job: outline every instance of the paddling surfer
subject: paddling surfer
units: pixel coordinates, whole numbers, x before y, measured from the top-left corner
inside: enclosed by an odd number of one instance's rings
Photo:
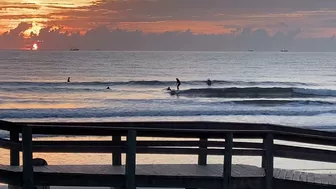
[[[70,77],[68,77],[67,82],[70,82]]]
[[[212,82],[209,78],[206,82],[207,85],[210,86],[212,85]]]

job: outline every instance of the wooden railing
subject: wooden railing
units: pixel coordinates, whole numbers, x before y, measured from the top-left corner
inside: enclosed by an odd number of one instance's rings
[[[265,169],[265,189],[271,189],[273,184],[274,157],[278,157],[336,163],[336,133],[304,129],[299,128],[265,124],[231,123],[207,122],[122,122],[100,123],[15,123],[0,121],[0,129],[9,131],[10,135],[9,139],[4,138],[0,139],[0,148],[10,149],[10,165],[15,166],[20,165],[19,152],[23,151],[23,187],[29,189],[33,188],[33,171],[32,156],[33,152],[48,152],[55,153],[59,152],[80,153],[112,153],[112,165],[116,166],[121,165],[121,154],[126,153],[126,171],[125,175],[126,181],[125,185],[127,189],[135,189],[135,178],[136,154],[185,154],[198,155],[198,165],[207,165],[207,155],[224,155],[223,172],[223,188],[231,188],[231,176],[232,156],[262,156],[261,166]],[[98,141],[69,141],[46,140],[32,141],[33,134],[52,135],[97,136],[112,136],[112,140]],[[320,149],[310,146],[306,147],[294,146],[290,144],[279,144],[275,142],[282,141],[297,142],[314,145],[318,144],[328,146],[335,149]],[[162,140],[137,140],[137,137],[158,137]],[[235,139],[261,139],[251,142],[233,141]],[[174,140],[163,140],[166,138],[177,138]],[[22,139],[19,138],[19,134],[22,134]],[[121,139],[126,136],[126,140]]]

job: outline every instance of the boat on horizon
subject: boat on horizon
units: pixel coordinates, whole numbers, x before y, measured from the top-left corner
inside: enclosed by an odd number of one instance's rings
[[[70,51],[79,51],[79,49],[77,48],[71,48]]]
[[[281,49],[281,52],[288,52],[288,50],[286,49]]]

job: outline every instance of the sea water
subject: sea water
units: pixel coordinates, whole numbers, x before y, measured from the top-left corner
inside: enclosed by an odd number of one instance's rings
[[[336,129],[336,53],[256,52],[125,52],[91,51],[0,51],[0,119],[11,121],[148,121],[211,121],[234,122],[268,123],[332,131]],[[111,154],[68,154],[34,153],[34,156],[46,159],[49,164],[111,164]],[[336,168],[334,164],[275,158],[275,167],[327,173],[335,173]],[[137,159],[138,163],[197,163],[197,156],[138,155]],[[260,166],[260,157],[234,157],[233,162]],[[71,138],[59,136],[52,140],[110,140],[110,138],[89,137]],[[9,164],[9,151],[1,150],[0,164]],[[166,91],[167,86],[176,91],[176,77],[182,82],[178,93]],[[209,157],[208,163],[222,163],[223,156]],[[212,82],[211,86],[206,85],[209,78]],[[70,76],[70,82],[66,81]]]
[[[199,121],[248,122],[269,123],[326,130],[336,129],[336,53],[256,52],[121,52],[99,51],[0,51],[0,119],[12,121],[150,121],[155,120],[170,121],[188,120]],[[180,91],[176,94],[166,90],[167,86],[176,91],[176,77],[181,81]],[[211,87],[206,84],[207,78],[212,81]],[[66,81],[70,76],[70,82]]]

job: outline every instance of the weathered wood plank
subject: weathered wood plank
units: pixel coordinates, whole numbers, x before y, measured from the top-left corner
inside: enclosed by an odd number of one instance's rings
[[[34,188],[33,177],[33,169],[32,156],[33,158],[32,151],[32,128],[28,127],[23,127],[22,135],[22,139],[23,159],[23,189],[32,189]]]
[[[336,185],[336,176],[334,175],[333,174],[329,180],[329,184],[334,185]]]
[[[315,178],[314,182],[320,184],[322,183],[322,177],[321,179],[322,175],[320,174],[315,174]]]
[[[274,169],[273,164],[274,160],[273,155],[273,145],[274,141],[273,138],[273,134],[269,133],[271,134],[267,134],[265,139],[265,154],[263,157],[264,161],[265,175],[265,188],[268,189],[272,189],[273,187],[273,175]]]
[[[112,165],[121,165],[122,163],[121,157],[121,153],[119,152],[113,152],[112,155]],[[121,136],[115,135],[113,136],[112,137],[112,142],[117,143],[121,143]]]
[[[22,126],[26,125],[24,124],[17,123],[1,120],[0,121],[0,128],[1,130],[10,131],[22,132]]]
[[[321,175],[321,183],[327,185],[329,184],[329,181],[331,177],[327,174],[323,174],[325,175]]]
[[[201,141],[199,141],[200,145],[199,143],[200,152],[198,156],[198,165],[206,165],[207,163],[207,154],[206,152],[208,144],[206,143],[208,143],[208,139],[203,137],[202,136],[199,140]]]
[[[301,133],[307,135],[317,135],[327,137],[335,137],[335,134],[329,132],[313,130],[294,127],[276,125],[268,124],[244,123],[233,123],[217,122],[199,121],[197,122],[189,121],[177,122],[179,121],[159,122],[154,122],[149,122],[77,122],[73,123],[65,122],[53,122],[21,123],[23,124],[27,124],[31,125],[35,127],[46,127],[50,126],[65,127],[89,127],[93,128],[102,127],[113,127],[115,128],[120,127],[128,129],[137,127],[144,128],[172,128],[170,129],[183,128],[181,129],[190,128],[208,130],[214,129],[231,130],[244,130],[248,129],[253,130],[257,130],[259,129],[264,130],[271,129],[275,131],[286,131],[290,133]]]
[[[33,144],[35,146],[48,146],[52,147],[56,146],[92,146],[103,147],[120,146],[124,146],[126,145],[126,141],[118,141],[112,139],[112,141],[88,141],[84,140],[78,141],[34,141]],[[142,141],[137,141],[137,146],[142,147],[148,146],[149,147],[154,147],[167,146],[171,147],[175,146],[184,147],[199,147],[200,145],[200,141],[182,140],[174,141],[176,140],[168,141],[164,141],[158,140],[160,141],[152,140],[140,140]],[[232,147],[239,148],[262,149],[263,147],[261,143],[249,142],[234,142]],[[222,147],[225,145],[223,141],[207,141],[207,147]]]
[[[16,141],[9,140],[0,138],[0,147],[4,149],[7,149],[12,150],[10,149],[16,150],[20,150],[21,148],[21,146],[20,142]]]
[[[321,174],[321,183],[326,185],[330,184],[329,183],[330,176],[327,174]]]
[[[249,182],[256,182],[252,179],[260,179],[260,175],[266,175],[266,188],[272,188],[272,183],[273,177],[280,177],[285,182],[295,180],[305,180],[314,183],[320,184],[333,182],[334,178],[323,175],[310,173],[306,174],[291,170],[274,170],[273,165],[269,165],[271,161],[269,161],[270,153],[272,156],[330,162],[336,162],[336,150],[324,150],[281,145],[275,145],[275,151],[269,150],[268,143],[264,139],[264,144],[245,142],[231,142],[230,149],[223,147],[229,142],[217,141],[208,141],[206,151],[200,141],[187,141],[185,139],[176,141],[139,141],[139,145],[134,148],[134,157],[136,153],[153,154],[191,154],[200,155],[199,164],[206,164],[206,159],[204,155],[224,155],[227,159],[227,151],[231,151],[231,155],[248,156],[263,156],[262,166],[265,170],[253,167],[232,165],[232,158],[230,165],[224,165],[224,168],[209,168],[212,166],[203,166],[204,170],[197,167],[190,167],[191,171],[176,169],[170,165],[166,165],[162,167],[164,171],[172,173],[171,179],[177,179],[180,177],[188,177],[188,182],[194,183],[185,187],[192,187],[197,186],[193,177],[201,174],[196,171],[207,173],[198,179],[208,179],[219,184],[218,186],[232,186],[232,175],[235,175],[235,179],[240,178],[245,179],[250,178]],[[288,141],[294,141],[332,146],[336,146],[336,133],[323,132],[297,128],[277,126],[268,124],[260,124],[201,122],[131,122],[123,123],[117,122],[115,123],[33,123],[28,124],[28,128],[34,128],[34,133],[41,134],[49,134],[115,136],[127,136],[131,130],[136,131],[138,136],[163,137],[201,138],[218,139],[229,134],[234,135],[236,139],[262,139],[266,135],[273,135],[272,138]],[[118,157],[114,158],[112,164],[121,165],[121,153],[129,152],[130,148],[126,148],[126,142],[119,140],[115,141],[95,141],[91,143],[87,141],[78,141],[74,142],[70,141],[53,142],[43,141],[33,142],[33,151],[48,152],[93,152],[118,154]],[[132,169],[127,162],[126,175],[112,175],[115,176],[121,176],[117,182],[122,184],[120,186],[134,189],[137,182],[137,170],[129,171],[128,170],[136,169],[135,162]],[[87,169],[83,167],[77,168],[58,167],[58,172],[53,172],[49,167],[45,167],[43,172],[38,172],[38,178],[42,178],[48,174],[54,174],[55,178],[67,171],[75,172],[69,176],[76,177],[76,174],[80,174],[87,175]],[[148,168],[143,168],[146,179],[152,179],[155,177],[168,176],[156,169],[156,164]],[[5,148],[20,142],[15,143],[0,139],[0,146]],[[99,174],[110,176],[110,170],[106,168],[97,171],[97,179]],[[13,131],[22,132],[16,128],[22,129],[23,124],[13,124]],[[0,128],[6,129],[9,128],[7,122],[0,122]],[[225,172],[221,177],[207,175],[218,174],[219,170]],[[27,176],[24,173],[23,179],[24,183]],[[108,185],[109,180],[102,182]],[[92,184],[89,177],[87,183]],[[26,170],[27,162],[23,169]],[[169,179],[164,182],[170,183]],[[17,161],[13,159],[10,163]],[[43,179],[36,179],[42,182]],[[22,150],[27,152],[27,148]],[[145,179],[140,182],[145,183]],[[230,173],[226,172],[230,169]],[[21,148],[14,148],[17,150]]]
[[[285,179],[285,178],[287,171],[288,170],[281,169],[281,170],[278,176],[279,179]]]
[[[10,165],[15,166],[19,165],[20,164],[19,149],[16,149],[11,147],[10,152]],[[19,144],[19,133],[16,131],[10,131],[10,142]]]
[[[225,139],[225,150],[224,159],[223,184],[223,188],[227,189],[231,189],[231,178],[232,160],[232,156],[233,138],[233,134],[231,133],[227,133]]]
[[[279,172],[280,174],[280,169],[276,169],[278,168],[274,169],[273,177],[276,178],[278,178]]]
[[[292,179],[292,180],[297,181],[299,181],[301,172],[299,171],[294,171],[294,175]]]
[[[299,159],[304,160],[323,161],[326,162],[336,162],[336,151],[328,150],[317,149],[304,147],[298,147],[294,146],[282,145],[277,144],[276,146],[275,144],[275,153],[278,157],[291,158]]]
[[[57,145],[59,146],[52,145],[54,146],[44,145],[34,145],[33,150],[35,152],[54,153],[52,152],[71,153],[125,153],[126,151],[125,146],[96,146],[92,145],[82,146],[77,145],[73,146],[65,145],[67,146]],[[136,149],[138,154],[142,153],[143,154],[191,154],[198,155],[201,151],[209,155],[224,155],[223,149],[206,149],[202,151],[201,149],[193,148],[171,147],[147,147],[141,146]],[[260,156],[263,152],[262,150],[254,149],[233,149],[233,155],[248,156]]]
[[[127,140],[127,144],[126,163],[125,174],[126,178],[125,182],[126,189],[136,189],[135,173],[136,171],[136,131],[134,130],[130,130],[128,131]]]
[[[238,171],[240,172],[240,176],[244,177],[242,176],[245,175],[251,175],[249,176],[257,175],[259,176],[262,175],[264,178],[265,174],[265,173],[263,169],[262,170],[262,174],[259,173],[256,169],[253,169],[253,167],[245,165],[243,165],[237,164],[239,165],[235,165],[240,169]]]
[[[304,172],[301,172],[300,176],[299,181],[306,182],[307,182],[308,178],[308,173]]]
[[[289,170],[285,171],[287,172],[284,179],[287,180],[293,180],[294,175],[295,171],[293,170]]]
[[[315,181],[315,175],[312,173],[308,173],[307,178],[307,182],[314,183]]]
[[[223,164],[209,164],[205,166],[201,166],[196,164],[141,164],[136,166],[136,175],[168,176],[174,176],[177,174],[183,176],[210,177],[216,177],[218,180],[223,178]],[[117,166],[107,165],[49,165],[43,166],[34,167],[34,172],[45,173],[53,173],[86,174],[99,175],[103,174],[112,175],[125,175],[126,165]],[[240,174],[234,177],[264,177],[263,169],[255,166],[237,164],[233,164],[231,173],[236,172],[240,172]],[[0,170],[5,170],[15,172],[21,172],[23,168],[20,166],[16,166],[0,165]]]
[[[67,181],[71,178],[75,179],[71,185],[92,186],[92,183],[102,186],[111,186],[114,184],[108,184],[113,181],[116,182],[116,178],[121,180],[125,174],[125,165],[120,166],[102,165],[50,165],[43,167],[34,167],[35,172],[38,176],[37,178],[37,183],[41,183],[40,179],[44,180],[43,182],[55,183],[55,179],[61,178],[56,175],[66,175],[67,179],[63,181],[59,180],[59,184],[71,184]],[[136,183],[141,183],[145,186],[163,186],[157,183],[151,183],[150,180],[155,179],[165,178],[169,177],[173,179],[170,184],[171,187],[175,181],[179,181],[184,182],[193,178],[199,180],[207,179],[206,183],[211,184],[222,179],[223,166],[220,164],[209,164],[205,166],[201,166],[193,164],[174,164],[164,165],[136,165],[136,178],[142,178],[142,176],[149,179],[145,182],[136,180]],[[234,180],[240,179],[241,184],[238,186],[245,186],[246,189],[251,184],[253,180],[263,178],[262,169],[254,166],[242,165],[232,165],[232,176],[235,175]],[[6,166],[0,166],[0,170],[12,171],[17,173],[22,171],[22,167],[14,166]],[[83,179],[85,175],[91,176],[90,184],[83,180],[77,180],[81,177]],[[328,179],[328,175],[320,175],[321,183],[331,182],[323,179]],[[41,177],[42,174],[49,175],[48,177]],[[300,184],[304,188],[306,181]],[[237,172],[241,172],[241,174],[236,174]],[[119,186],[119,184],[115,184],[114,186]],[[295,170],[293,174],[297,174]],[[286,173],[288,170],[284,170]],[[104,177],[105,174],[108,177]]]

